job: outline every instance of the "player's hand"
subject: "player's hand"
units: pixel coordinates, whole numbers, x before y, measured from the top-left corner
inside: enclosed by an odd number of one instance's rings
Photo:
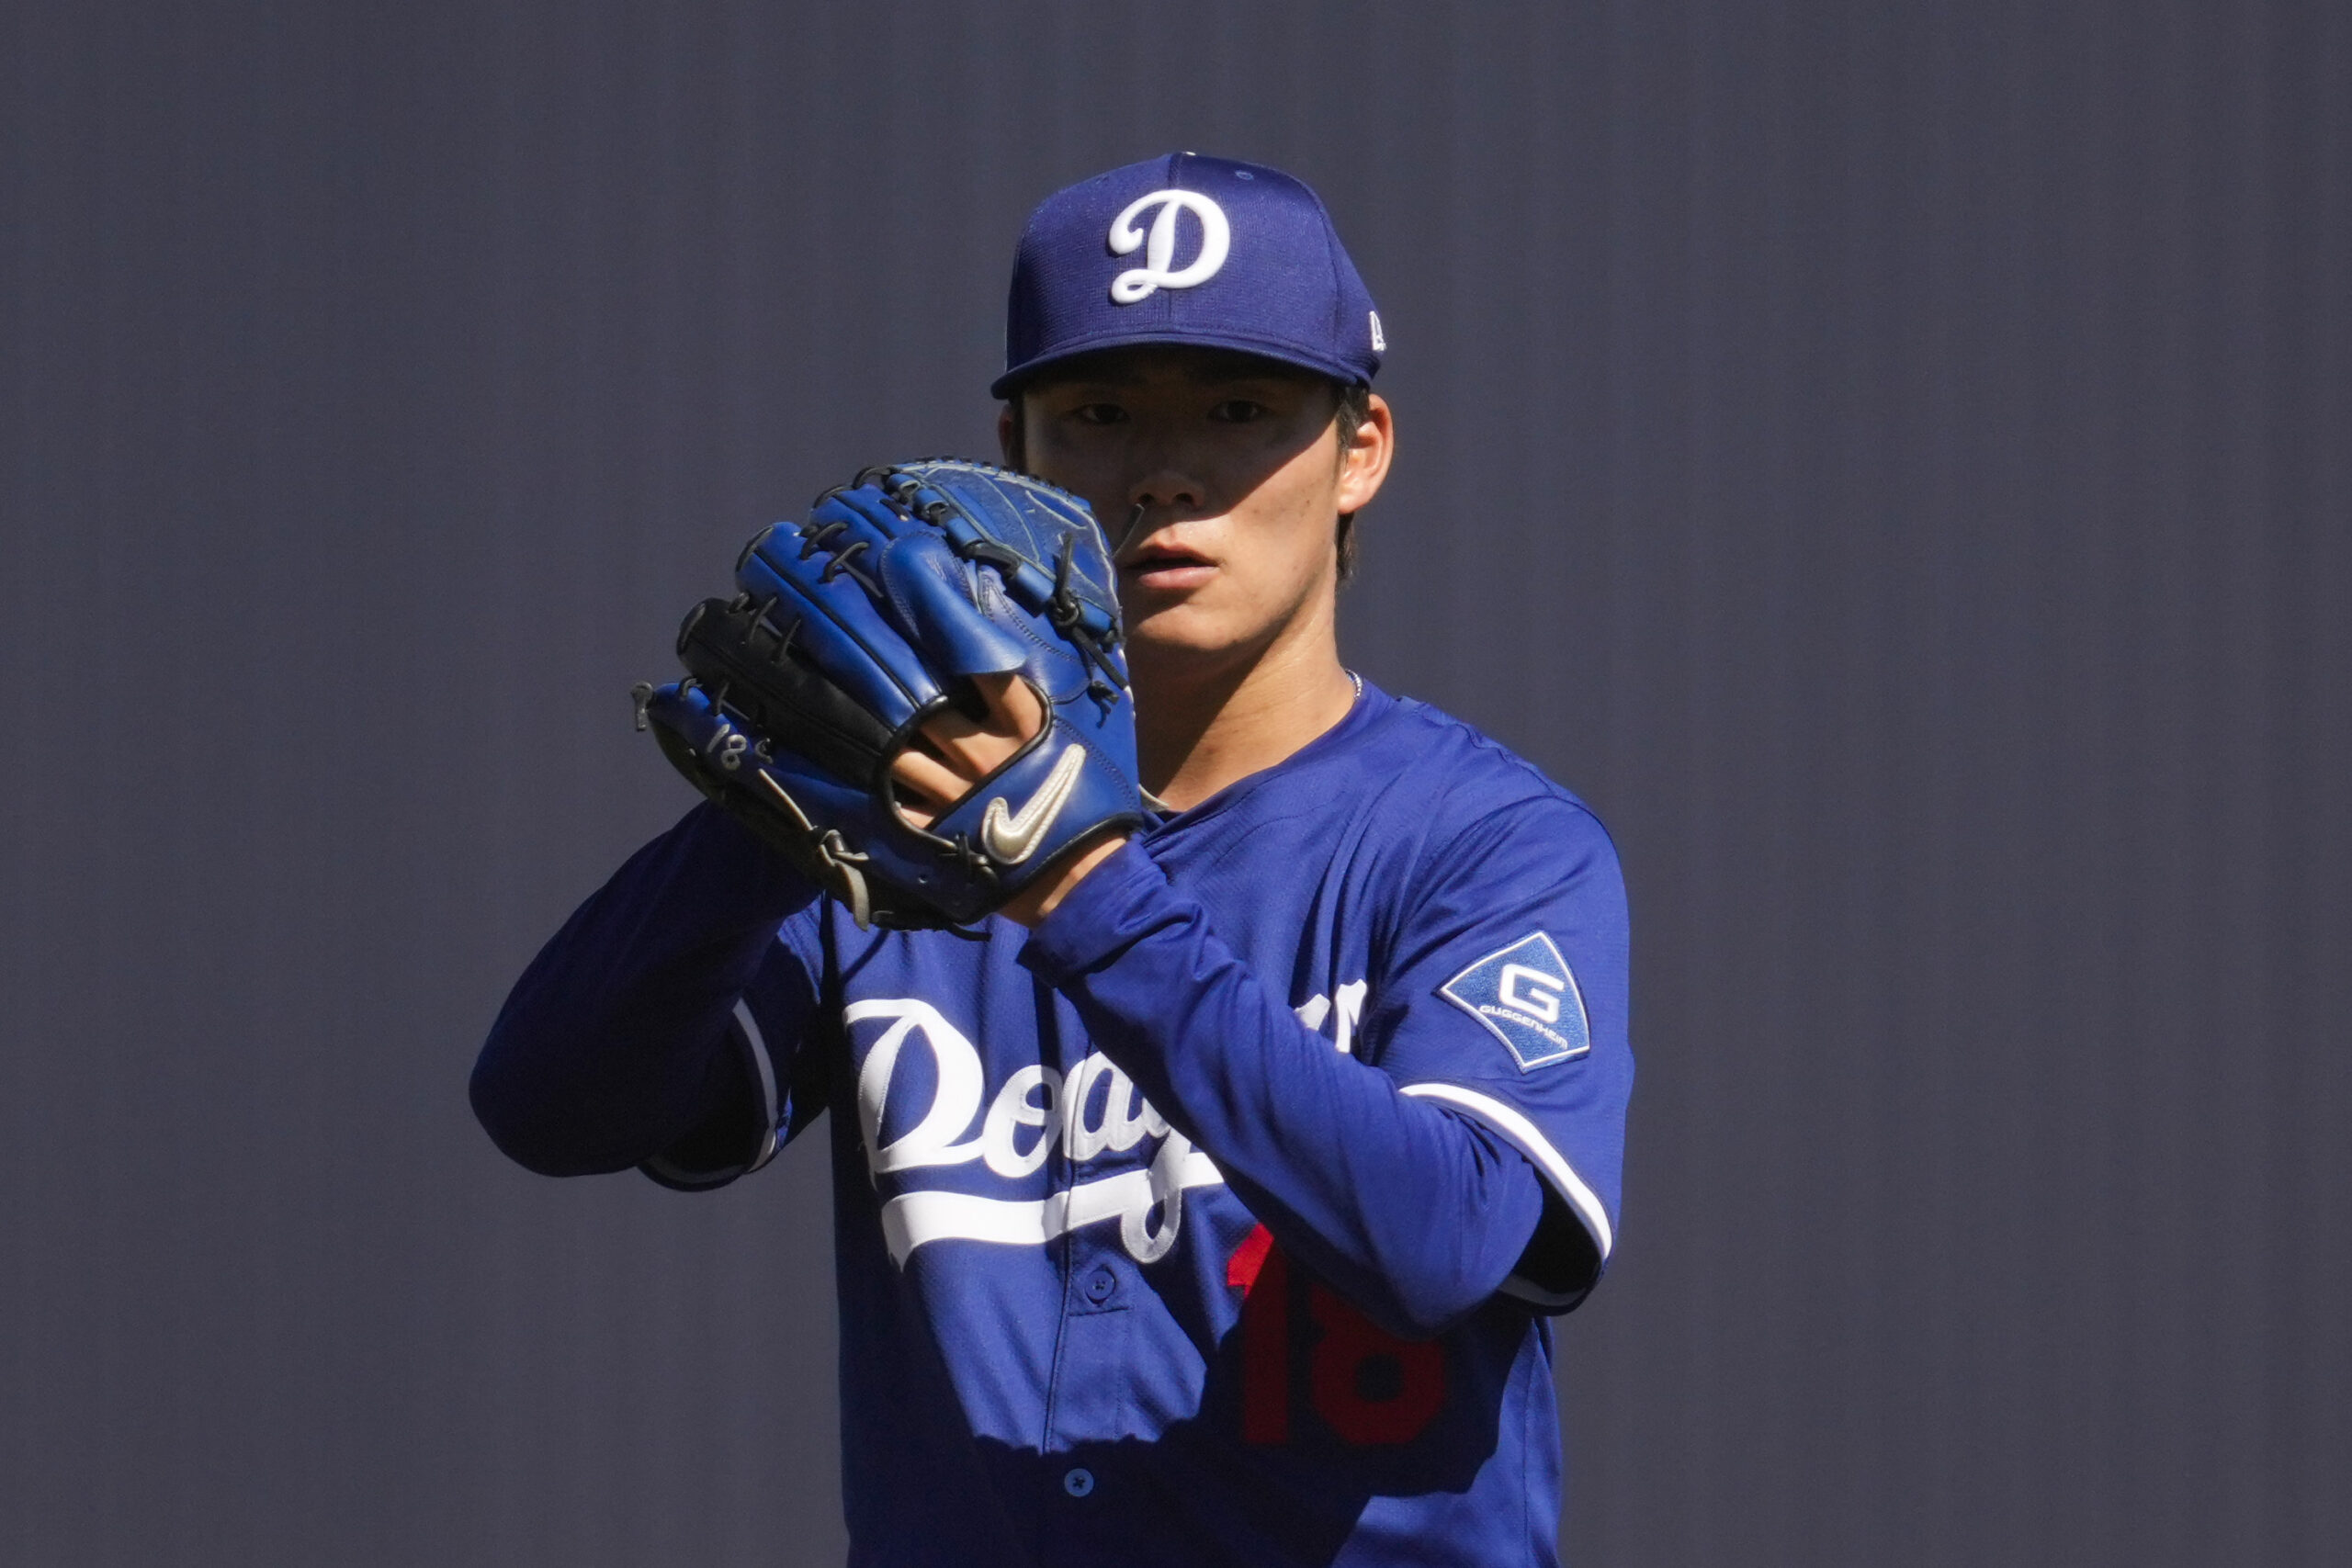
[[[1033,689],[1015,673],[972,677],[972,682],[986,705],[987,717],[977,723],[952,708],[921,726],[920,747],[902,751],[891,763],[901,815],[917,827],[927,828],[1042,730],[1046,716]]]
[[[891,763],[900,814],[915,826],[927,828],[1044,729],[1046,716],[1032,687],[1016,673],[972,677],[986,707],[986,718],[977,722],[951,709],[921,727],[922,748],[902,751]],[[1125,840],[1123,835],[1087,847],[1004,906],[1000,912],[1026,927],[1044,919],[1079,881]]]

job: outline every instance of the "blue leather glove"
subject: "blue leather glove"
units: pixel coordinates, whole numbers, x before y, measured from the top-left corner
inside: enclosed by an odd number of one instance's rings
[[[912,929],[969,923],[999,907],[1088,840],[1143,824],[1132,708],[1110,551],[1087,503],[1042,481],[984,463],[936,458],[869,470],[819,499],[805,524],[776,524],[752,541],[737,564],[735,598],[706,600],[686,617],[677,649],[688,680],[637,689],[639,728],[650,727],[673,764],[849,907],[861,923]],[[968,677],[1018,674],[1036,694],[1046,718],[1040,733],[924,826],[902,813],[891,766],[925,722],[955,707],[978,720],[985,711]]]

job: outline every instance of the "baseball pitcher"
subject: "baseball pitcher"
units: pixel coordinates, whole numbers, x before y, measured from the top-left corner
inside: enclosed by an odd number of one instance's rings
[[[855,1564],[1524,1564],[1555,1562],[1561,1473],[1551,1325],[1595,1287],[1615,1245],[1629,1057],[1625,898],[1610,839],[1578,799],[1467,724],[1365,682],[1340,660],[1334,602],[1393,453],[1394,418],[1372,386],[1386,346],[1380,316],[1316,195],[1276,169],[1182,152],[1113,171],[1049,197],[1021,240],[1011,290],[998,463],[941,457],[872,466],[750,541],[726,585],[686,615],[674,669],[637,691],[637,720],[706,798],[583,904],[516,983],[474,1070],[473,1106],[503,1151],[550,1176],[638,1169],[684,1190],[731,1182],[821,1120],[833,1161],[845,1508]],[[1415,542],[1447,548],[1441,516]]]

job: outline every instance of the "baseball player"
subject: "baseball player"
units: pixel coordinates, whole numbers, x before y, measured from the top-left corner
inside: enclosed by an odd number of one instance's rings
[[[1386,344],[1371,299],[1314,193],[1278,170],[1183,152],[1114,171],[1051,196],[1032,217],[1015,260],[1001,421],[1006,468],[944,461],[873,471],[746,550],[736,599],[698,611],[680,645],[695,677],[640,697],[670,756],[712,795],[589,897],[520,979],[479,1058],[472,1102],[497,1145],[529,1168],[557,1176],[639,1168],[670,1186],[712,1188],[750,1171],[831,1111],[845,1510],[856,1564],[1551,1564],[1562,1481],[1550,1322],[1592,1290],[1613,1247],[1630,1062],[1624,894],[1607,835],[1577,798],[1470,726],[1351,675],[1339,659],[1333,610],[1357,513],[1378,493],[1393,452],[1393,416],[1370,388]],[[1445,549],[1442,517],[1417,542]]]

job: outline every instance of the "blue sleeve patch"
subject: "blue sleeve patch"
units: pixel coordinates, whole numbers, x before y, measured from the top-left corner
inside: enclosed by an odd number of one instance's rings
[[[1509,947],[1477,961],[1442,987],[1439,993],[1474,1017],[1508,1047],[1522,1071],[1582,1055],[1591,1048],[1587,1014],[1574,975],[1549,936],[1539,931]]]

